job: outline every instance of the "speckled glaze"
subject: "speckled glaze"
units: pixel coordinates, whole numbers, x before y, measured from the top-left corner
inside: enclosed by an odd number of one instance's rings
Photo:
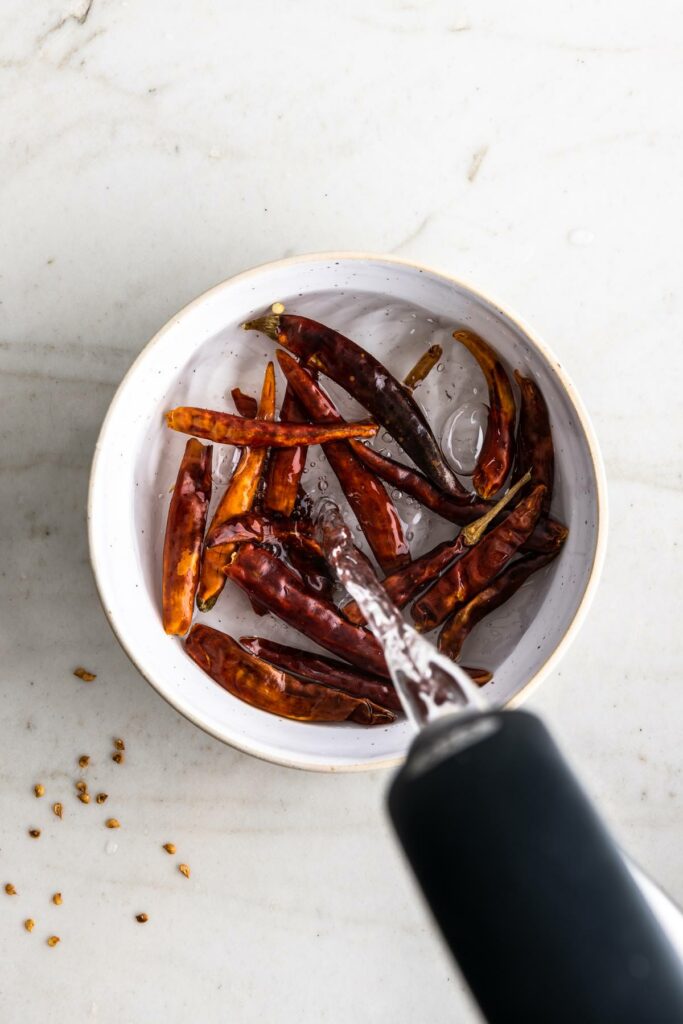
[[[288,310],[319,318],[351,336],[392,367],[399,362],[410,365],[431,337],[462,326],[478,332],[496,349],[509,372],[516,369],[537,381],[548,402],[556,451],[556,483],[552,513],[569,524],[570,536],[560,557],[479,628],[465,645],[464,661],[495,670],[495,682],[486,690],[494,704],[516,705],[543,679],[570,643],[586,613],[600,574],[605,547],[606,503],[603,467],[590,424],[576,392],[552,353],[520,320],[457,279],[395,258],[343,253],[298,257],[255,268],[218,285],[183,309],[150,341],[122,382],[101,429],[92,468],[89,502],[90,554],[103,606],[117,637],[144,677],[184,715],[211,734],[250,753],[283,764],[321,770],[373,768],[399,763],[412,736],[406,721],[377,729],[304,724],[282,720],[247,706],[215,686],[185,655],[180,644],[160,630],[159,562],[169,483],[184,440],[163,427],[163,412],[179,403],[225,408],[225,393],[235,385],[250,391],[274,347],[269,340],[240,332],[239,324],[280,300]],[[260,628],[244,597],[228,587],[218,605],[203,621],[235,636],[262,631],[275,640],[313,647],[270,618]],[[434,373],[418,393],[437,429],[454,406]],[[415,338],[389,313],[397,303],[414,309],[432,325]],[[415,543],[415,555],[452,534],[452,527],[434,517]],[[444,356],[448,372],[470,357],[454,345]]]

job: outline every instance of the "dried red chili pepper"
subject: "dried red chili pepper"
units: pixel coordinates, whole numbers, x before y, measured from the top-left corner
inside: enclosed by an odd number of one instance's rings
[[[452,615],[445,624],[440,634],[438,645],[440,650],[455,660],[459,655],[466,638],[478,622],[509,599],[531,575],[550,563],[559,553],[559,548],[553,552],[542,554],[529,554],[512,563],[491,583]]]
[[[162,611],[164,631],[172,635],[183,635],[190,629],[195,594],[199,579],[201,550],[212,485],[211,471],[212,461],[212,446],[205,446],[195,439],[190,439],[186,445],[169,507],[163,552]]]
[[[238,446],[287,448],[302,445],[313,445],[335,440],[374,436],[377,431],[376,425],[371,423],[349,423],[324,425],[278,422],[267,422],[256,419],[246,419],[233,414],[192,407],[177,407],[166,414],[167,425],[172,429],[221,443]]]
[[[520,413],[516,443],[516,459],[515,472],[519,477],[530,470],[533,483],[543,483],[546,488],[543,509],[544,516],[548,513],[552,496],[554,479],[554,449],[547,405],[538,385],[532,378],[525,377],[515,369],[514,376],[521,393]]]
[[[294,509],[301,477],[306,464],[307,448],[303,446],[296,446],[292,448],[275,450],[271,455],[264,498],[264,507],[288,517]],[[306,422],[306,418],[290,385],[287,385],[281,408],[280,420],[290,422]]]
[[[402,384],[411,391],[424,381],[434,367],[439,361],[443,354],[443,350],[440,345],[434,344],[424,353],[405,377]]]
[[[394,438],[419,467],[447,493],[457,493],[457,481],[445,458],[423,413],[410,392],[376,359],[359,345],[328,327],[304,317],[285,314],[269,314],[243,325],[244,329],[261,331],[297,355],[309,366],[322,372],[335,381],[359,402]]]
[[[365,630],[348,622],[331,602],[312,596],[292,570],[266,549],[247,544],[240,546],[225,570],[227,576],[248,594],[254,597],[277,616],[314,642],[360,667],[386,677],[388,672],[382,651],[376,640]]]
[[[322,556],[322,549],[311,521],[306,518],[290,518],[270,516],[262,512],[246,512],[221,523],[212,522],[206,538],[206,546],[212,549],[246,543],[265,544],[285,544],[292,543],[309,550],[314,554]]]
[[[285,718],[314,722],[351,720],[364,725],[388,724],[396,719],[394,713],[364,698],[357,698],[343,692],[315,683],[305,682],[288,673],[278,669],[240,647],[233,638],[210,627],[198,623],[192,630],[185,642],[185,648],[190,657],[216,682],[234,696],[257,708]]]
[[[243,392],[238,388],[234,388],[231,392],[232,398],[238,413],[243,417],[247,419],[255,419],[258,413],[258,403],[254,397]]]
[[[410,560],[409,546],[405,540],[400,519],[391,499],[380,482],[356,457],[345,442],[330,442],[323,445],[323,451],[342,488],[375,557],[385,573],[392,571]],[[285,352],[278,351],[277,356],[281,369],[305,409],[316,423],[344,423],[343,419],[327,395],[320,389],[310,373]]]
[[[224,567],[230,553],[230,548],[220,551],[214,550],[209,540],[223,524],[246,512],[253,506],[267,453],[265,448],[245,448],[211,521],[205,545],[197,597],[197,606],[204,613],[213,607],[225,584]],[[269,362],[266,369],[260,400],[257,409],[258,416],[265,421],[272,421],[275,413],[275,376],[273,363]],[[262,613],[255,606],[255,612]]]
[[[446,494],[438,488],[419,471],[406,466],[366,445],[354,440],[349,442],[349,446],[359,459],[384,481],[412,496],[425,507],[454,523],[461,525],[471,522],[486,512],[489,505],[467,490],[458,482],[458,495]]]
[[[479,336],[468,330],[458,330],[453,333],[453,337],[467,348],[477,361],[487,381],[489,400],[489,413],[487,427],[483,443],[472,479],[476,491],[482,498],[490,498],[501,488],[511,468],[514,448],[514,428],[516,411],[514,397],[508,376],[496,352]]]
[[[531,475],[528,473],[507,491],[505,495],[481,517],[464,528],[456,538],[442,543],[401,569],[388,576],[382,581],[382,585],[398,608],[403,608],[422,590],[434,581],[451,562],[468,548],[479,542],[485,531],[493,520],[529,481]],[[352,601],[343,607],[343,614],[352,622],[360,624],[366,621],[356,603]]]
[[[464,603],[481,590],[494,578],[514,555],[522,544],[530,535],[539,516],[544,492],[544,485],[537,485],[505,518],[502,523],[486,535],[434,583],[413,605],[411,614],[416,627],[422,631],[428,631],[441,624],[454,610],[457,606]]]
[[[383,706],[399,712],[403,711],[400,700],[392,684],[383,679],[331,658],[288,646],[260,637],[241,637],[240,642],[248,651],[284,670],[305,679],[340,689],[357,697],[365,697]]]

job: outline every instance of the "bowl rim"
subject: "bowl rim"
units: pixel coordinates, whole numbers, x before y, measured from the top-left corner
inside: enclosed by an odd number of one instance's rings
[[[173,700],[152,677],[143,671],[125,637],[121,634],[105,601],[99,556],[94,539],[93,510],[99,478],[100,457],[111,420],[129,381],[148,352],[162,341],[169,330],[209,298],[235,283],[280,267],[313,262],[374,261],[406,267],[432,276],[467,291],[508,319],[545,358],[553,367],[584,431],[596,481],[596,539],[592,564],[582,597],[574,615],[557,645],[531,679],[504,706],[512,709],[525,702],[557,665],[579,632],[595,596],[605,561],[608,521],[607,485],[604,464],[591,419],[571,379],[553,351],[530,325],[517,313],[465,279],[411,259],[373,252],[341,250],[307,253],[261,263],[222,280],[193,299],[172,315],[142,348],[120,382],[111,400],[99,431],[91,464],[87,497],[87,522],[89,557],[101,606],[117,641],[139,673],[171,707],[198,728],[229,746],[268,762],[290,768],[333,773],[388,769],[403,764],[406,754],[370,762],[361,761],[345,764],[325,764],[272,753],[246,740],[240,742],[226,736],[217,728],[199,718]]]

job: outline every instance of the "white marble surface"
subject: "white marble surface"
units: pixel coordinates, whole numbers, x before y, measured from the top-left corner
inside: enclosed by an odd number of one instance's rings
[[[20,895],[0,898],[0,993],[3,1021],[204,1022],[470,1022],[478,1019],[415,896],[383,817],[384,776],[317,777],[258,763],[207,738],[183,721],[142,682],[115,643],[99,608],[86,554],[84,507],[90,456],[101,420],[118,381],[142,345],[170,314],[206,287],[249,265],[291,253],[336,248],[397,252],[468,278],[520,311],[549,341],[579,386],[602,442],[610,482],[611,534],[604,581],[587,624],[562,666],[534,698],[625,846],[674,896],[683,901],[681,605],[681,260],[683,140],[676,106],[683,86],[683,13],[675,0],[641,4],[458,2],[276,2],[168,4],[158,0],[5,0],[0,13],[0,131],[2,135],[0,291],[2,617],[0,623],[3,741],[0,811],[2,882],[13,881]],[[78,804],[72,793],[76,756],[92,754],[91,785],[111,792],[106,809]],[[61,823],[30,792],[37,780],[66,805]],[[119,768],[108,760],[112,735],[126,739],[128,762]],[[90,686],[70,675],[79,662],[99,673]],[[122,819],[119,833],[103,829],[104,809]],[[188,882],[173,867],[181,855],[193,869]],[[175,860],[159,849],[169,838],[179,846]],[[63,939],[55,950],[44,944],[53,931]],[[61,908],[48,902],[56,888],[64,893]],[[25,835],[32,825],[44,829],[37,842]],[[30,935],[21,926],[28,915],[38,922]],[[132,919],[141,910],[151,915],[145,927]]]

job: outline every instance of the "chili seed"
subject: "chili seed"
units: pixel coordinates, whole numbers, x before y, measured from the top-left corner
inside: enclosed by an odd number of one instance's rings
[[[41,833],[42,832],[38,829],[29,829],[29,834],[32,838],[36,838],[40,837]]]
[[[120,823],[117,819],[113,818],[108,818],[105,823],[106,827],[112,829],[116,829],[120,827]]]
[[[53,947],[57,945],[60,941],[59,937],[55,935],[51,935],[47,940],[48,946]]]
[[[60,820],[63,816],[63,805],[59,802],[54,803],[52,808],[54,813]]]
[[[56,892],[52,897],[53,904],[58,905],[62,904],[63,900],[61,892]]]
[[[45,793],[45,788],[41,783],[34,785],[34,793],[37,798],[43,797]]]
[[[76,782],[75,787],[78,792],[81,793],[87,792],[87,784],[84,780],[80,780]]]
[[[90,796],[86,791],[79,793],[78,798],[82,803],[87,804],[90,802]]]
[[[5,883],[5,893],[8,895],[17,895],[17,891],[12,883]]]
[[[137,915],[136,916],[136,921],[140,923],[146,923],[149,919],[147,914],[145,913],[141,913]]]
[[[121,765],[125,760],[124,755],[121,751],[117,751],[112,754],[112,760]]]
[[[90,762],[90,756],[86,754],[79,756],[78,763],[81,768],[84,768],[88,766]]]
[[[176,853],[176,844],[169,842],[165,844],[164,843],[163,848],[167,853],[171,855]]]
[[[125,750],[125,745],[124,740],[120,738],[116,738],[114,741],[114,745],[117,751],[121,751]]]
[[[97,794],[96,798],[96,802],[99,804],[103,804],[107,799],[108,798],[108,794],[101,792]]]
[[[178,867],[181,874],[183,874],[186,878],[190,878],[190,869],[187,864],[181,863]]]
[[[90,682],[96,679],[96,674],[89,672],[85,668],[81,667],[77,667],[73,672],[74,676],[79,678],[85,682]]]
[[[34,929],[35,925],[35,921],[29,918],[24,921],[24,926],[27,931],[30,932]]]

